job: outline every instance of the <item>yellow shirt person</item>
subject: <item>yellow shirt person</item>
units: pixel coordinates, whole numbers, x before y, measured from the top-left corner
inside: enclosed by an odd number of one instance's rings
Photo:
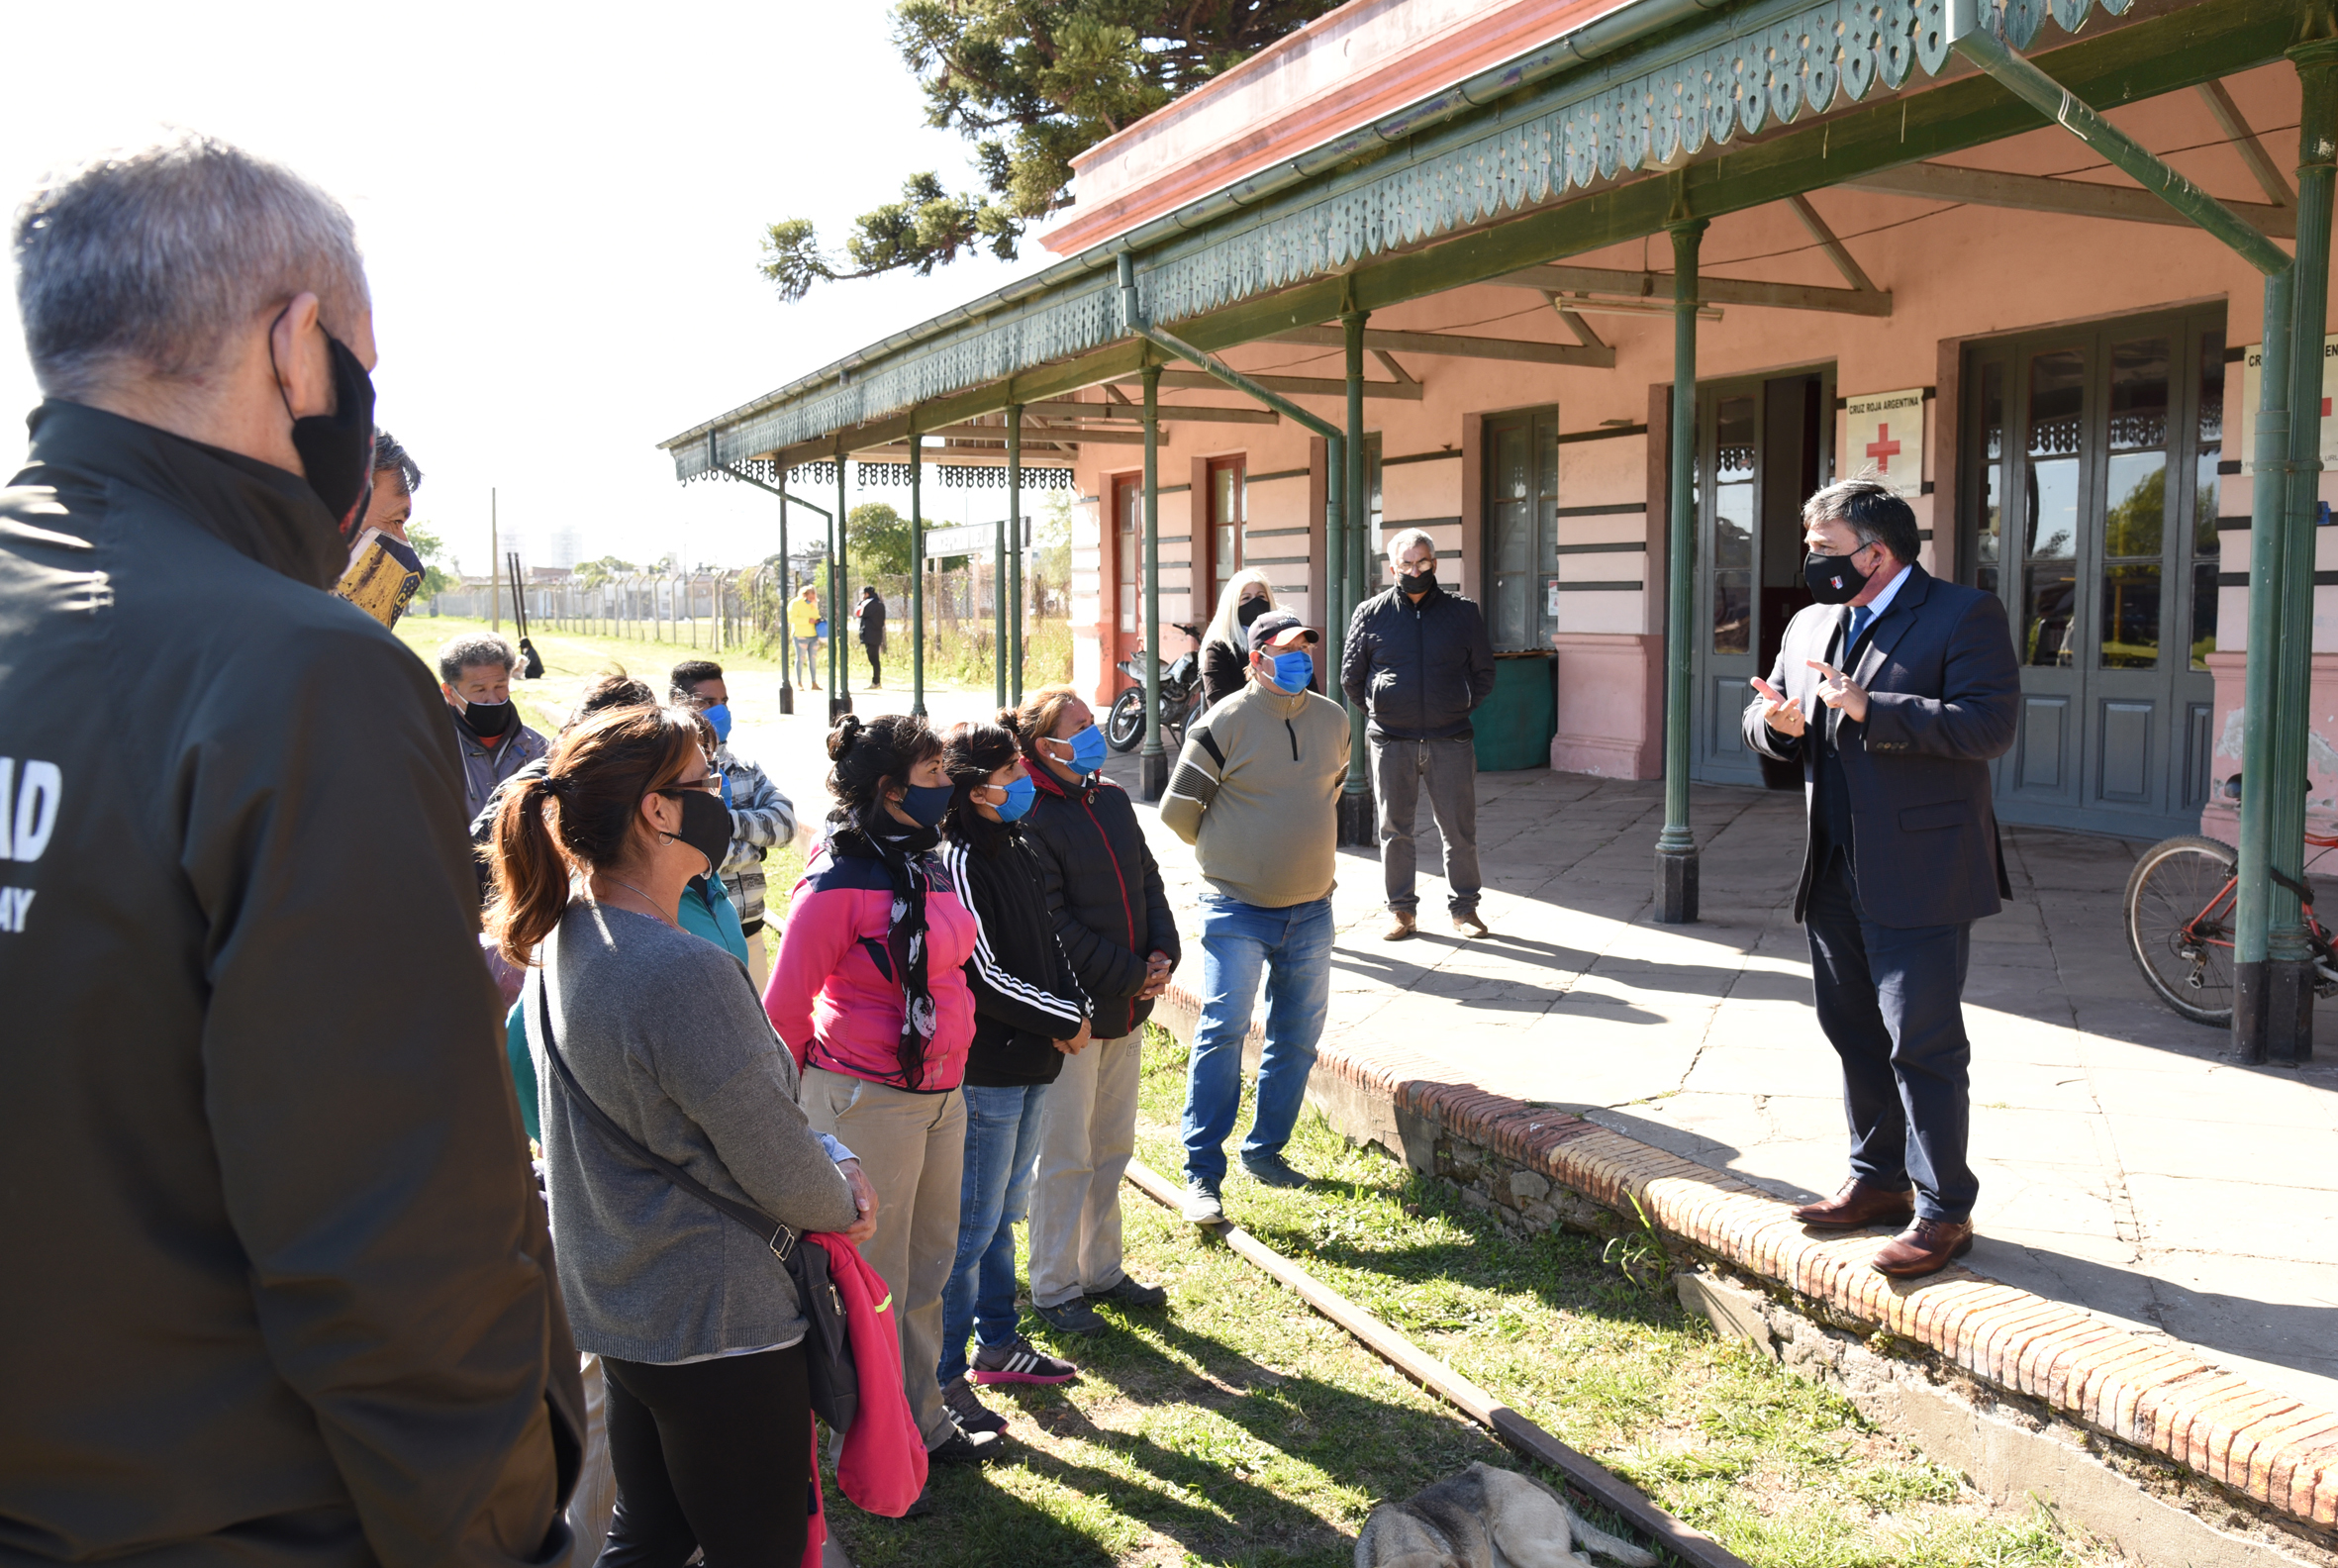
[[[788,614],[791,636],[801,638],[810,638],[816,636],[820,613],[816,592],[808,589],[790,602]]]

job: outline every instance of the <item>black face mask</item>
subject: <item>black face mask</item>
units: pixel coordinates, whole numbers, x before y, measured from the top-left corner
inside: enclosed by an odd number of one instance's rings
[[[331,514],[344,540],[353,540],[370,505],[373,472],[375,392],[368,372],[350,349],[328,333],[327,340],[335,386],[335,413],[293,418],[291,438],[310,485]],[[289,399],[279,381],[279,395],[290,415]],[[273,329],[270,325],[270,359],[273,368]]]
[[[505,734],[517,718],[516,707],[509,701],[493,704],[471,702],[461,712],[462,723],[474,734],[482,738],[493,738]]]
[[[702,789],[686,788],[678,791],[681,808],[681,821],[679,831],[666,836],[702,853],[708,861],[707,876],[715,875],[727,853],[731,837],[731,819],[719,798]]]
[[[1237,608],[1237,623],[1246,630],[1263,614],[1270,609],[1269,601],[1263,597],[1243,601]]]
[[[1400,574],[1399,583],[1401,590],[1408,595],[1416,596],[1423,595],[1438,586],[1433,565],[1415,575]]]
[[[1866,587],[1869,577],[1853,565],[1854,550],[1850,555],[1832,556],[1812,552],[1806,555],[1803,571],[1805,582],[1815,601],[1821,604],[1838,605],[1849,603]]]

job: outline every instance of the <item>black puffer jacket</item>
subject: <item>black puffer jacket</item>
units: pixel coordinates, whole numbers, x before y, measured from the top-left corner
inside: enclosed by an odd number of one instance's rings
[[[1415,603],[1393,587],[1359,605],[1352,620],[1342,657],[1341,682],[1352,704],[1365,707],[1369,715],[1368,735],[1371,739],[1444,739],[1472,737],[1471,712],[1492,693],[1495,677],[1493,652],[1481,611],[1473,601],[1434,587]]]
[[[964,968],[975,1001],[975,1029],[963,1081],[979,1086],[1015,1086],[1051,1083],[1059,1074],[1063,1058],[1054,1042],[1076,1035],[1088,1006],[1055,932],[1039,868],[1014,829],[1001,829],[980,846],[946,840],[940,854],[958,897],[977,922],[975,947]]]
[[[1158,949],[1176,963],[1181,950],[1162,879],[1124,789],[1095,774],[1079,786],[1067,785],[1035,760],[1029,766],[1037,794],[1020,826],[1041,873],[1057,937],[1091,1003],[1093,1031],[1102,1040],[1132,1033],[1152,1012],[1152,1002],[1134,1000],[1144,983],[1147,954]]]

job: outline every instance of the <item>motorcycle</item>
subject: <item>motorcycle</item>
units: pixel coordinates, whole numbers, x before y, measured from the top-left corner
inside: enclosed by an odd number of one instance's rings
[[[1160,672],[1161,729],[1165,742],[1174,750],[1182,747],[1186,729],[1203,707],[1200,677],[1199,631],[1191,625],[1176,624],[1176,629],[1190,638],[1195,647],[1170,661]],[[1118,662],[1117,669],[1135,684],[1115,698],[1104,729],[1107,742],[1114,751],[1124,753],[1136,748],[1144,732],[1144,661],[1152,655],[1141,646],[1130,657]]]

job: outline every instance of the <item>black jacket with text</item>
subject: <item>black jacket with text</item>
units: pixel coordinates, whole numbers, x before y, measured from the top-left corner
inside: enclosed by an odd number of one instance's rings
[[[1051,1084],[1060,1073],[1063,1057],[1055,1042],[1073,1037],[1088,1013],[1087,1003],[1057,937],[1040,870],[1016,830],[1001,825],[979,844],[946,840],[940,854],[961,904],[976,918],[976,942],[964,969],[975,1004],[975,1027],[964,1081],[981,1087]]]
[[[11,838],[0,864],[0,1561],[490,1565],[547,1561],[569,1549],[560,1516],[581,1432],[581,1390],[481,951],[457,762],[431,674],[385,628],[327,592],[346,553],[331,518],[300,476],[87,407],[50,401],[33,414],[31,461],[0,496],[0,775]]]
[[[1474,735],[1469,715],[1492,694],[1495,680],[1494,657],[1484,619],[1476,603],[1436,586],[1414,601],[1393,587],[1358,605],[1351,622],[1341,661],[1341,682],[1351,704],[1367,710],[1369,739],[1460,739]]]
[[[1143,986],[1148,953],[1157,949],[1176,962],[1181,950],[1163,880],[1126,791],[1098,774],[1071,786],[1034,761],[1028,768],[1036,790],[1032,804],[1020,825],[1041,872],[1057,936],[1092,1007],[1092,1030],[1098,1040],[1118,1038],[1135,1031],[1150,1015],[1154,1002],[1135,1000]]]

